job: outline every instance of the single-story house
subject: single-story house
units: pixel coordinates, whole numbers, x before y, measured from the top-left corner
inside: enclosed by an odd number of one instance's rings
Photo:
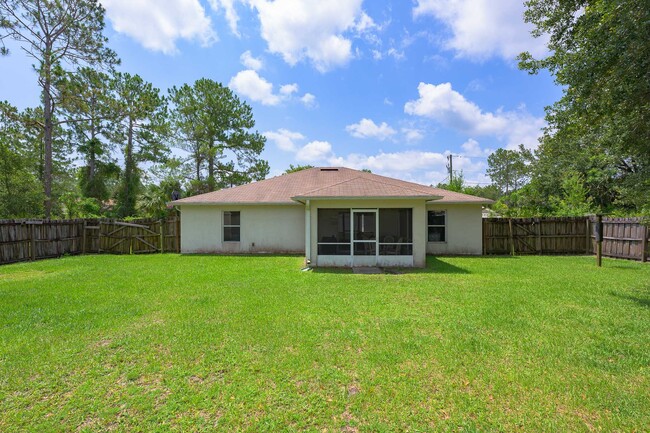
[[[493,202],[487,199],[431,187],[343,167],[316,167],[248,184],[181,199],[171,202],[181,210],[181,253],[301,253],[312,266],[425,266],[426,254],[459,254],[480,255],[482,251],[482,206]]]

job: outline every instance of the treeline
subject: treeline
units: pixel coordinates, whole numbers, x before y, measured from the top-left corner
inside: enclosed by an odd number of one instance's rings
[[[528,53],[519,55],[520,68],[534,74],[543,69],[547,69],[563,89],[562,99],[546,109],[547,126],[536,150],[499,150],[489,157],[487,171],[494,185],[467,189],[457,181],[452,187],[496,199],[495,211],[502,215],[517,216],[575,216],[593,213],[650,216],[650,9],[647,2],[635,0],[595,1],[570,0],[557,3],[544,0],[528,0],[525,20],[535,26],[534,36],[549,35],[549,56],[538,60]]]
[[[0,218],[44,217],[49,218],[164,216],[173,193],[184,196],[207,192],[264,178],[269,172],[268,163],[260,158],[266,139],[256,131],[251,107],[220,83],[205,78],[163,92],[139,76],[118,71],[119,57],[106,46],[107,40],[103,35],[104,9],[94,0],[68,0],[53,2],[41,2],[26,0],[0,0],[0,44],[10,38],[32,58],[41,95],[41,105],[20,111],[8,101],[0,102]],[[187,156],[174,158],[169,150],[173,147],[182,149]],[[11,55],[5,45],[0,45],[0,55]]]

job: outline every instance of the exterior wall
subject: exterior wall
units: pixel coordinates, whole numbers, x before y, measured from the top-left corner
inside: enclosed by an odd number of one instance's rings
[[[197,205],[182,205],[181,210],[181,253],[305,253],[305,213],[304,206],[298,205],[275,206],[273,205],[225,206]],[[240,211],[240,242],[223,242],[223,211]]]
[[[375,209],[380,208],[413,208],[413,260],[411,264],[403,262],[395,265],[402,266],[406,265],[420,267],[426,266],[426,244],[427,234],[425,201],[409,199],[373,200],[356,199],[358,200],[311,200],[310,204],[311,258],[311,263],[316,266],[351,266],[351,256],[318,256],[318,208],[327,208]],[[392,260],[386,256],[379,260]]]
[[[471,204],[427,204],[426,210],[444,210],[447,212],[446,219],[446,242],[427,242],[426,247],[427,254],[436,254],[443,255],[448,254],[471,255],[482,255],[482,206]],[[429,237],[425,234],[425,240]]]

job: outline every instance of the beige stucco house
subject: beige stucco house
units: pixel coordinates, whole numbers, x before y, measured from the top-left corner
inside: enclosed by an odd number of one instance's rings
[[[312,266],[425,266],[426,254],[461,254],[480,255],[482,251],[482,206],[492,202],[487,199],[458,193],[341,167],[323,167],[309,169],[231,188],[177,200],[171,203],[181,209],[181,252],[186,253],[301,253]]]

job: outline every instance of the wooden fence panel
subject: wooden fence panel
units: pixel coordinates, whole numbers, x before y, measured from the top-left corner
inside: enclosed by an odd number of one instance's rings
[[[145,219],[127,222],[113,219],[40,220],[0,220],[0,264],[56,257],[68,254],[98,254],[102,253],[121,254],[139,254],[180,251],[180,218],[175,216],[163,220]]]
[[[605,257],[611,257],[646,261],[649,255],[648,246],[648,228],[642,223],[642,218],[603,218],[603,236],[602,255]],[[594,245],[595,252],[595,241],[593,241]]]
[[[586,218],[486,218],[483,223],[484,235],[484,254],[584,254],[590,250]]]

